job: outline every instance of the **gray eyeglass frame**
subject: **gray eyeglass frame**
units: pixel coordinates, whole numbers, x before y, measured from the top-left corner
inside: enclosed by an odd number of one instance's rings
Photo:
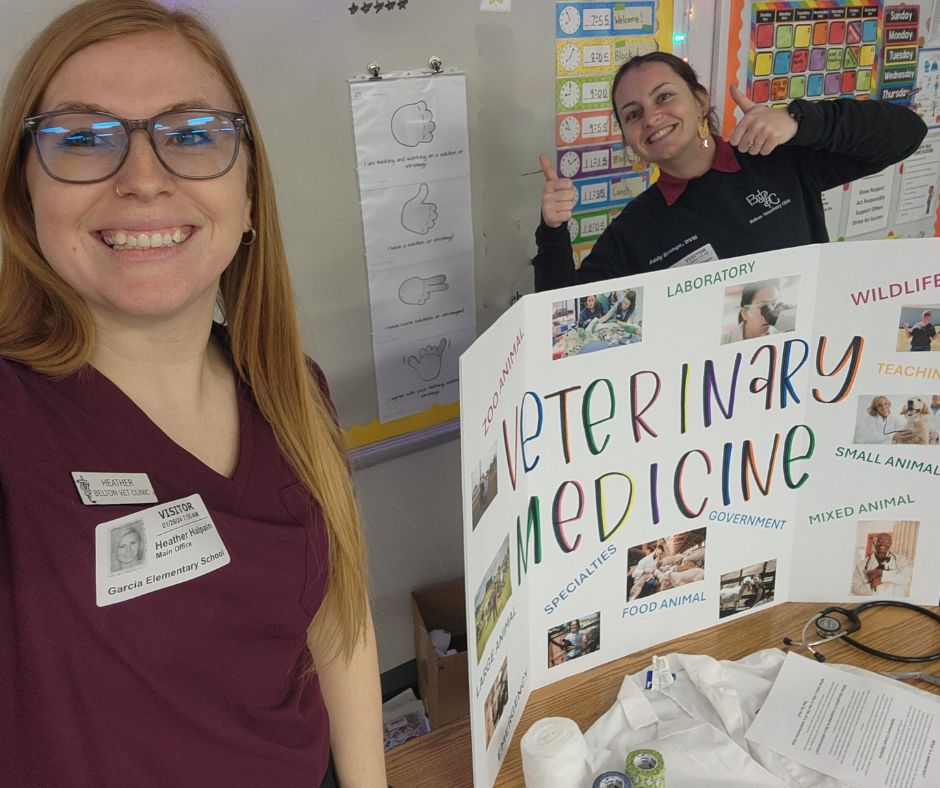
[[[75,184],[90,184],[102,182],[112,177],[121,169],[129,153],[131,134],[138,129],[145,131],[151,147],[157,159],[166,170],[175,176],[190,180],[207,180],[221,177],[228,173],[237,161],[240,144],[241,133],[236,134],[234,148],[231,161],[221,172],[211,175],[187,175],[176,171],[165,161],[158,151],[154,137],[155,123],[165,116],[192,112],[218,115],[227,118],[238,132],[244,130],[249,142],[253,140],[246,114],[216,109],[193,107],[166,111],[147,119],[127,119],[109,112],[93,110],[59,110],[27,117],[23,122],[23,131],[29,133],[42,168],[50,177],[59,182]],[[37,134],[41,121],[51,117],[78,114],[95,115],[111,119],[120,123],[125,132],[125,142],[123,151],[114,169],[104,176],[87,180],[66,179],[52,173],[44,160]]]

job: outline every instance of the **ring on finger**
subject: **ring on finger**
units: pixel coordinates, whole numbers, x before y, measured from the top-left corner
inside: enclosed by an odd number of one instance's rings
[[[748,138],[746,141],[748,145],[748,148],[752,148],[756,146],[756,141],[752,138]]]

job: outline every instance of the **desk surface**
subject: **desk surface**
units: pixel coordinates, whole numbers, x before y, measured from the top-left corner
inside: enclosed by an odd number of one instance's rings
[[[534,691],[529,698],[496,782],[498,788],[518,788],[523,782],[519,741],[524,732],[538,719],[559,714],[574,719],[584,731],[613,704],[624,676],[649,666],[652,655],[676,652],[708,654],[719,659],[738,659],[757,650],[781,646],[783,636],[798,637],[804,623],[824,605],[820,603],[786,603],[624,657]],[[387,754],[388,781],[393,788],[472,788],[469,718],[464,718],[401,745]],[[899,653],[920,654],[940,650],[940,628],[925,617],[894,608],[863,613],[863,642]],[[871,656],[836,640],[822,649],[830,661],[848,663],[872,670],[906,670],[905,665]],[[914,666],[909,669],[938,673],[938,663]],[[917,680],[915,686],[940,694],[940,687]]]

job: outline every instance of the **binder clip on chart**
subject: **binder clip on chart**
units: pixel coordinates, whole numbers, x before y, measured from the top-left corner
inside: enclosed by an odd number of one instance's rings
[[[439,56],[433,55],[427,60],[428,71],[432,74],[437,74],[443,72],[443,61]],[[374,61],[367,64],[367,70],[370,79],[375,80],[384,78],[381,75],[381,65]]]

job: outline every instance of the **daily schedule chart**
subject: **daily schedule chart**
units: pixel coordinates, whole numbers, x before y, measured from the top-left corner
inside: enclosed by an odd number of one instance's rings
[[[555,167],[559,177],[574,179],[577,195],[575,212],[568,225],[575,255],[579,261],[589,253],[595,241],[628,201],[640,195],[650,184],[650,170],[645,164],[633,161],[623,145],[619,127],[611,106],[611,83],[616,70],[630,58],[663,48],[661,39],[669,25],[663,15],[671,19],[670,5],[643,0],[631,2],[569,2],[562,0],[555,3],[556,55],[555,115]]]

